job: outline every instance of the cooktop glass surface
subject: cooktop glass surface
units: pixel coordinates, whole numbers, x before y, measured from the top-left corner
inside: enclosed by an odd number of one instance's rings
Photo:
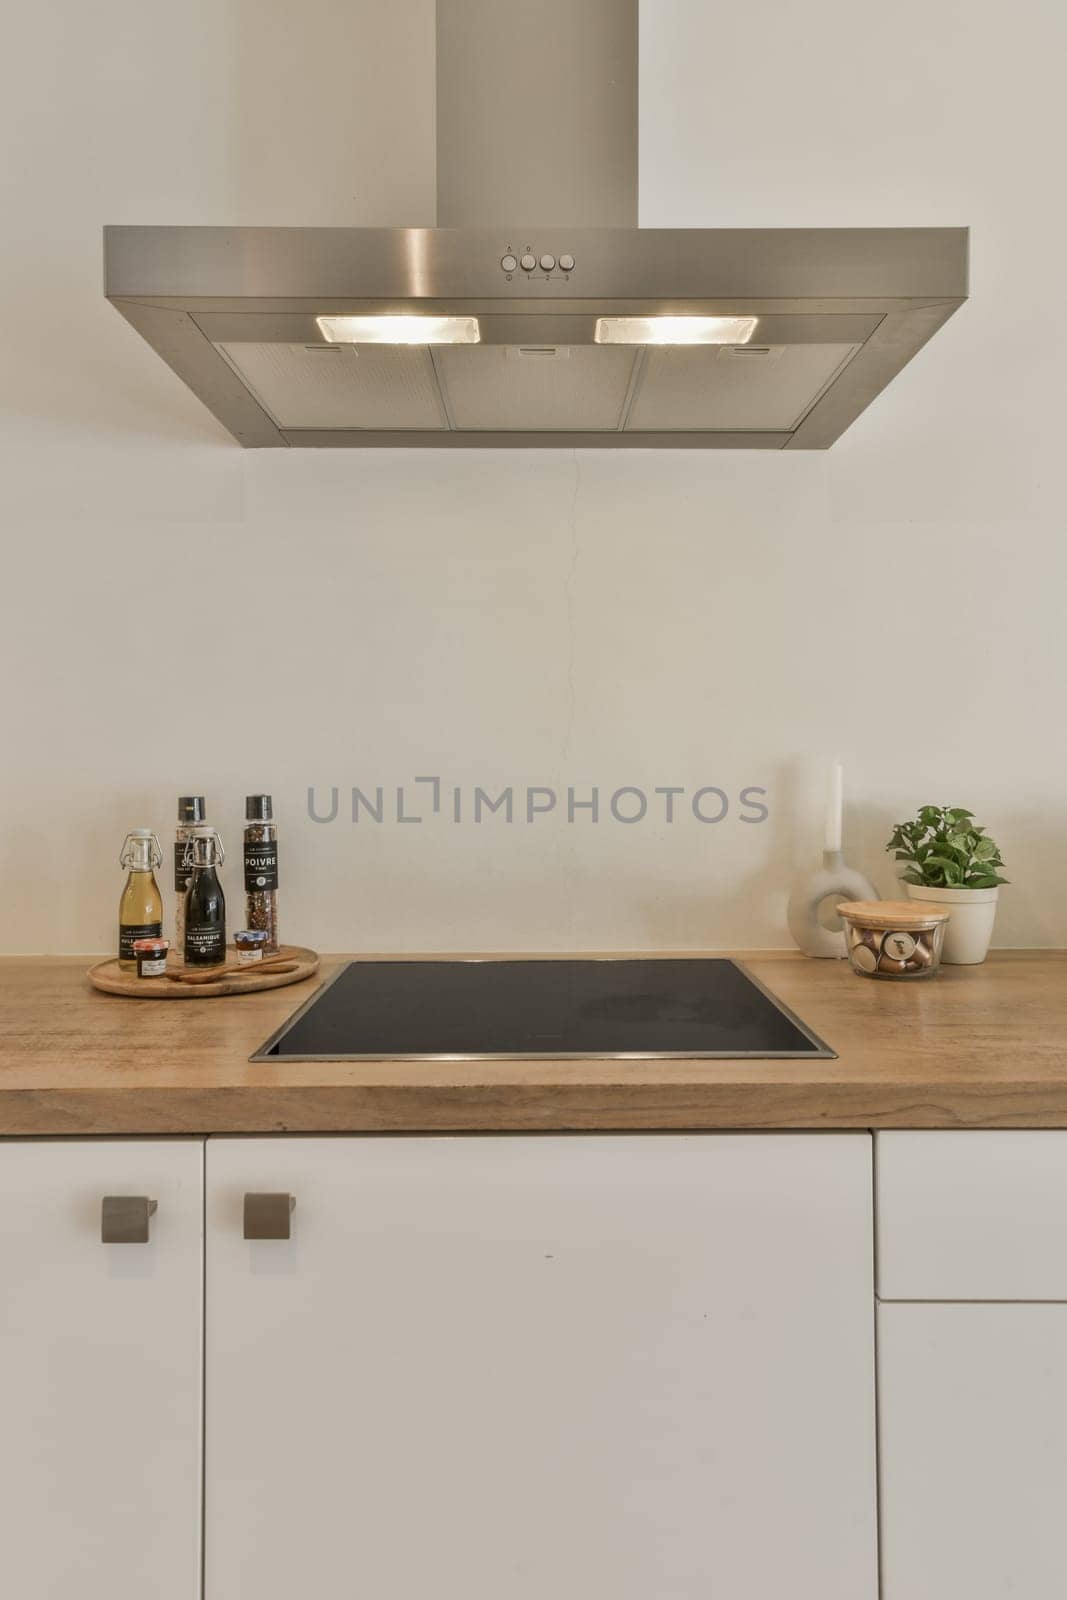
[[[258,1050],[252,1059],[417,1059],[682,1057],[833,1057],[833,1052],[735,962],[725,958],[357,961],[348,964]]]

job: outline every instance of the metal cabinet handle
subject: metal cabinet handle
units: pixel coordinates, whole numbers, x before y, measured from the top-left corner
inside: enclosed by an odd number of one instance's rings
[[[244,1200],[243,1232],[245,1240],[288,1240],[291,1236],[291,1215],[295,1207],[295,1197],[285,1193],[245,1193]]]
[[[147,1243],[149,1239],[149,1221],[157,1209],[157,1200],[143,1196],[105,1196],[102,1201],[101,1216],[101,1241],[105,1244]]]

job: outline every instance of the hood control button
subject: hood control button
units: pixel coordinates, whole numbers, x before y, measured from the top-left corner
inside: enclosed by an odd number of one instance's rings
[[[524,271],[533,271],[537,264],[536,257],[529,253],[523,255],[520,263]]]
[[[551,272],[556,264],[554,256],[550,254],[543,254],[540,259],[540,265],[542,269],[547,272]]]
[[[560,269],[566,272],[573,270],[575,264],[574,257],[569,254],[562,254],[559,258],[559,265]]]
[[[515,256],[506,253],[501,259],[500,266],[506,272],[514,272],[518,264]]]

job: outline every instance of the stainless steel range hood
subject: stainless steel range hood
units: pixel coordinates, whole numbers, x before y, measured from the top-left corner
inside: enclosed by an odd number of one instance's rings
[[[544,0],[535,8],[510,0],[438,0],[438,222],[437,229],[107,227],[104,240],[106,296],[244,446],[322,446],[824,448],[830,445],[967,297],[967,229],[638,230],[636,220],[636,0]],[[532,125],[509,114],[526,85],[551,84],[558,115]]]

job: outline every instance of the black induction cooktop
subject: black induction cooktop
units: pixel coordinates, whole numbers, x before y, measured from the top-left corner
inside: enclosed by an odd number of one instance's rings
[[[736,962],[725,958],[551,959],[520,960],[363,960],[351,962],[309,999],[253,1056],[253,1060],[641,1058],[832,1058],[834,1053]]]

